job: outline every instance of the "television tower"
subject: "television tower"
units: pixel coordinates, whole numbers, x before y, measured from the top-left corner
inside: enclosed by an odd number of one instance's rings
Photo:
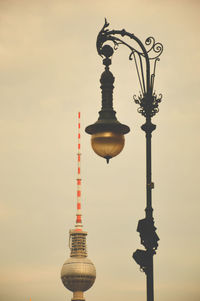
[[[69,259],[65,261],[61,270],[61,278],[64,285],[67,289],[73,292],[73,296],[72,301],[85,301],[83,294],[83,292],[89,289],[94,283],[96,276],[96,270],[94,265],[88,257],[87,259],[86,240],[87,232],[83,230],[81,208],[81,169],[80,165],[81,161],[81,150],[80,137],[81,139],[80,130],[80,111],[78,114],[78,154],[77,152],[78,160],[78,165],[77,188],[77,204],[76,221],[75,228],[69,231],[69,246],[71,253]]]

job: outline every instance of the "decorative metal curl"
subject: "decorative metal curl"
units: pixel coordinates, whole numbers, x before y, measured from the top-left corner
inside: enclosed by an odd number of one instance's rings
[[[105,22],[97,37],[97,40],[96,45],[98,53],[101,57],[103,56],[102,53],[103,44],[108,40],[108,35],[107,35],[109,31],[110,30],[106,29],[109,25],[109,23],[108,23],[106,18],[105,17]],[[113,40],[114,45],[114,49],[118,46],[116,42],[114,41]]]
[[[150,46],[150,47],[147,51],[150,60],[156,59],[162,54],[163,50],[163,45],[159,42],[155,42],[155,38],[150,36],[151,37],[148,37],[145,41],[145,45]],[[152,56],[150,55],[155,54]]]
[[[133,98],[136,104],[137,104],[140,106],[137,111],[143,116],[146,117],[153,117],[157,112],[158,114],[159,110],[158,106],[159,104],[162,100],[162,94],[159,94],[158,98],[155,92],[154,92],[152,96],[147,96],[146,94],[144,97],[141,93],[138,98],[134,94]]]

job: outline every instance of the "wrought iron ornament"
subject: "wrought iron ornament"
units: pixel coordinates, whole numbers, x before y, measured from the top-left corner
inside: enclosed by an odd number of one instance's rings
[[[135,103],[139,105],[138,112],[147,117],[153,117],[159,110],[158,106],[162,99],[162,95],[157,96],[153,89],[154,89],[155,73],[157,63],[160,59],[159,58],[163,51],[163,46],[160,42],[156,42],[154,38],[150,36],[145,41],[145,46],[135,35],[130,33],[123,29],[121,30],[109,30],[108,28],[109,24],[105,18],[105,23],[98,35],[96,44],[98,53],[101,57],[105,57],[105,47],[112,49],[104,60],[104,65],[106,65],[106,60],[113,55],[113,52],[118,49],[119,45],[123,45],[128,47],[130,49],[129,60],[134,60],[139,81],[141,92],[137,98],[134,94],[134,99]],[[117,36],[127,37],[134,41],[136,45],[132,46]],[[114,44],[113,48],[109,45],[105,45],[106,41],[110,41]],[[109,63],[107,62],[108,65],[112,62],[109,58]]]

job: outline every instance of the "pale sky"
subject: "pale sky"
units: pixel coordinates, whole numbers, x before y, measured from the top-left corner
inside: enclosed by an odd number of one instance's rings
[[[115,76],[114,105],[119,121],[128,125],[132,130],[126,137],[126,144],[122,153],[107,165],[105,160],[95,155],[90,146],[90,136],[84,133],[84,128],[97,120],[101,99],[99,78],[103,70],[102,61],[96,51],[96,37],[103,25],[105,16],[110,23],[110,29],[125,29],[133,33],[143,41],[149,36],[164,44],[164,51],[157,66],[155,92],[163,94],[163,101],[160,105],[160,111],[153,121],[158,127],[153,134],[153,179],[155,186],[153,193],[153,202],[155,222],[160,239],[158,251],[155,257],[155,301],[200,301],[200,265],[199,214],[200,210],[199,193],[199,116],[200,112],[199,89],[200,84],[199,65],[200,61],[199,18],[200,1],[188,0],[171,1],[151,0],[98,1],[86,0],[34,0],[0,0],[0,124],[1,150],[0,228],[1,246],[0,301],[7,301],[40,301],[71,300],[72,294],[66,290],[60,280],[60,270],[65,260],[69,257],[68,240],[68,230],[74,227],[76,202],[77,140],[77,111],[82,112],[82,200],[84,229],[88,232],[88,256],[96,266],[97,276],[95,284],[85,295],[87,301],[133,300],[142,301],[146,299],[146,287],[145,276],[132,259],[132,252],[141,247],[139,236],[136,230],[138,220],[144,217],[145,199],[145,139],[140,127],[145,120],[137,111],[137,107],[131,98],[140,91],[134,64],[128,60],[129,51],[121,48],[115,53],[111,70]]]

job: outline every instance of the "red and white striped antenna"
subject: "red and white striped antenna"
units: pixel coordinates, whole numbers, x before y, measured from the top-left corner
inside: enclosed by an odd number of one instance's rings
[[[77,184],[77,208],[76,219],[76,223],[75,228],[76,226],[76,231],[82,231],[82,226],[83,228],[82,222],[81,205],[81,163],[81,134],[80,132],[81,128],[80,119],[81,115],[79,111],[78,113],[78,151],[77,155],[78,159],[78,167]]]

